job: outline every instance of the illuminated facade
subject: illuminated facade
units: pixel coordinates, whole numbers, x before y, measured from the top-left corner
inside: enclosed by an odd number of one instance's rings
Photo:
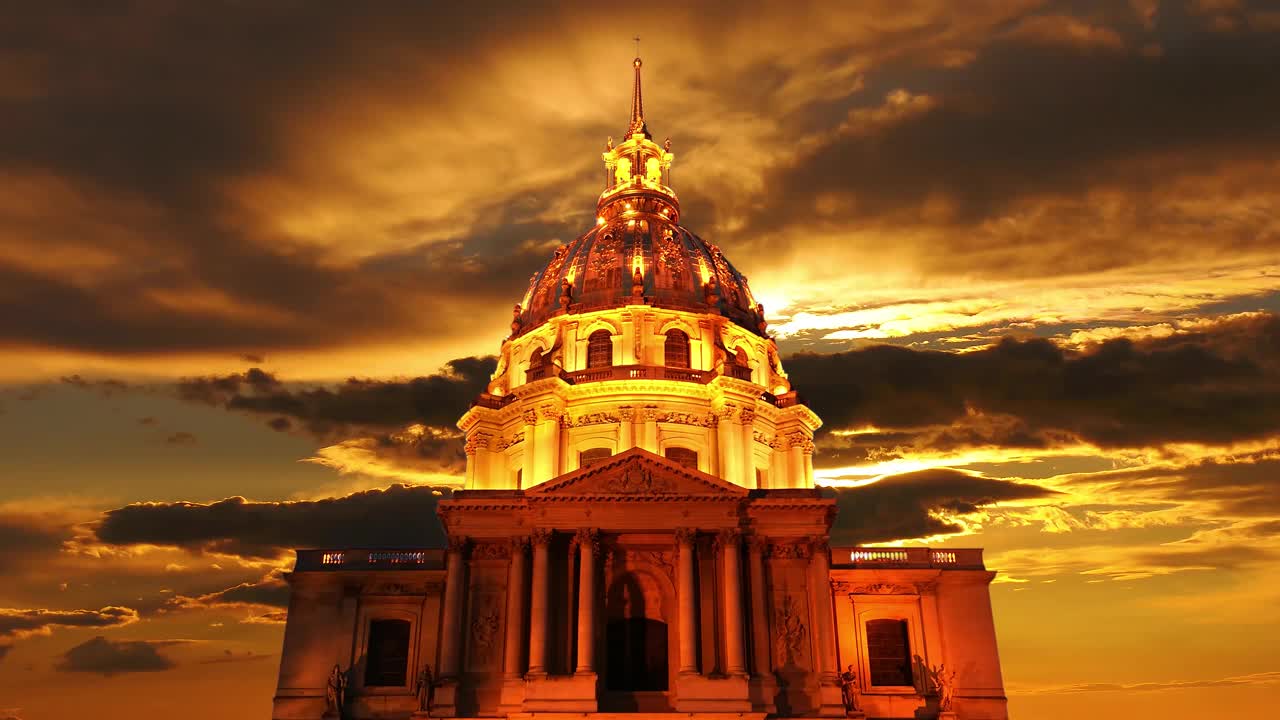
[[[836,502],[813,486],[813,434],[822,421],[793,392],[748,282],[719,251],[680,225],[679,199],[669,185],[671,143],[655,144],[644,121],[638,57],[630,123],[623,140],[604,151],[605,179],[594,228],[556,251],[518,304],[490,386],[460,419],[468,459],[465,486],[438,507],[450,543],[446,550],[299,550],[273,717],[277,720],[434,717],[562,717],[618,713],[765,717],[1006,718],[986,572],[979,550],[831,548],[827,542]]]

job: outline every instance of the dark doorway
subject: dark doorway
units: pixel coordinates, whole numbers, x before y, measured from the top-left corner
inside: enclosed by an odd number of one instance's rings
[[[666,691],[668,687],[668,631],[666,623],[653,619],[638,617],[611,621],[607,628],[607,689],[611,691]]]

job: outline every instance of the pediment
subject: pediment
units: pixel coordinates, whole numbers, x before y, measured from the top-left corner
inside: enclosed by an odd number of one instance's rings
[[[734,498],[747,496],[748,490],[709,474],[687,468],[671,460],[638,448],[633,448],[590,466],[557,477],[526,490],[526,498],[539,498],[584,496],[589,497],[614,496],[627,499]]]

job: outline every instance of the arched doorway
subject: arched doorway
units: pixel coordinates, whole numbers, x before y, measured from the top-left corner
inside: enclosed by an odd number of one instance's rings
[[[601,711],[618,712],[668,712],[672,709],[668,695],[675,647],[667,615],[671,592],[668,579],[659,566],[652,566],[647,557],[661,553],[622,550],[615,555],[606,600],[605,648],[603,654],[603,689]]]

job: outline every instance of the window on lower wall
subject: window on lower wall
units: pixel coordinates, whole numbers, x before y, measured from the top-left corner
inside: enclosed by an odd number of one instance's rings
[[[366,667],[364,685],[368,687],[387,686],[397,687],[407,685],[407,671],[409,651],[411,623],[407,620],[393,619],[376,619],[370,621],[366,655]]]
[[[904,620],[892,619],[867,620],[866,628],[871,686],[913,686],[913,681],[908,621]]]
[[[685,467],[696,470],[698,469],[698,453],[694,450],[678,447],[670,447],[665,450],[665,457]]]
[[[612,456],[612,451],[607,448],[593,448],[584,450],[579,453],[579,467],[584,468],[607,459]]]

